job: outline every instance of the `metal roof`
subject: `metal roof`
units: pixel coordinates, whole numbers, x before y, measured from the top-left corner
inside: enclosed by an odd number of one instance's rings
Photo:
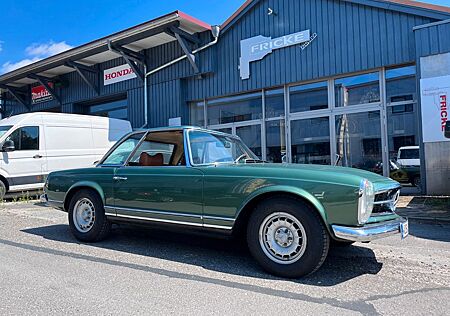
[[[0,76],[0,84],[7,84],[11,87],[19,87],[36,82],[38,80],[27,78],[31,75],[38,75],[49,78],[75,71],[73,68],[67,66],[66,62],[76,62],[85,66],[90,66],[113,59],[121,56],[108,50],[108,41],[115,44],[135,52],[154,47],[176,40],[176,37],[166,32],[167,28],[171,26],[175,26],[186,33],[193,34],[211,29],[210,25],[188,15],[180,11],[175,11],[127,29],[104,37],[36,62],[7,73]]]

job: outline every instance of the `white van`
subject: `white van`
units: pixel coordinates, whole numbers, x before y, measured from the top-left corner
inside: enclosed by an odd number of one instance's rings
[[[47,174],[53,171],[91,166],[105,154],[114,143],[124,135],[132,130],[129,121],[93,116],[57,113],[34,112],[34,113],[21,114],[0,120],[0,199],[7,192],[13,192],[38,189],[43,187]]]
[[[419,167],[420,165],[419,146],[405,146],[399,148],[397,156],[397,163],[401,166],[405,167],[410,166]]]

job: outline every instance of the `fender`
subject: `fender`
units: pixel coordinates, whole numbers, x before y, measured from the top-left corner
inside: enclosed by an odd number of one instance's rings
[[[64,201],[63,203],[65,204],[67,196],[69,196],[72,191],[77,188],[82,187],[86,187],[94,189],[100,196],[104,204],[105,202],[105,197],[104,192],[100,185],[98,183],[91,181],[81,181],[72,185],[66,193],[64,197]]]
[[[237,214],[236,218],[238,218],[243,209],[254,199],[263,194],[274,192],[272,193],[288,193],[299,196],[299,197],[304,199],[311,203],[316,209],[323,220],[325,225],[329,230],[327,218],[327,215],[323,206],[318,200],[318,199],[308,192],[300,188],[291,186],[276,185],[272,186],[269,186],[261,188],[255,191],[246,198],[239,208]]]

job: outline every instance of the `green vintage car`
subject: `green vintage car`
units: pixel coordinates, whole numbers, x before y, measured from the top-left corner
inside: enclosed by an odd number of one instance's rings
[[[87,242],[95,242],[107,237],[113,223],[148,223],[168,225],[180,230],[188,227],[212,233],[220,233],[246,237],[250,252],[262,267],[273,274],[285,277],[299,277],[316,271],[323,263],[327,255],[330,243],[348,244],[357,241],[366,242],[393,234],[399,234],[404,238],[408,233],[408,221],[394,213],[399,194],[400,185],[395,181],[370,172],[349,168],[327,166],[265,163],[257,158],[238,137],[195,127],[178,127],[135,131],[120,140],[95,167],[90,168],[53,172],[48,176],[45,186],[45,198],[50,205],[68,212],[70,230],[77,239]]]

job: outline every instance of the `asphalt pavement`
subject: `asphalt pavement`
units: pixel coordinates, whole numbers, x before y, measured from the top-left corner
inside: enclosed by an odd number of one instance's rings
[[[69,232],[65,213],[32,203],[7,203],[0,206],[0,315],[48,315],[75,314],[80,315],[155,314],[240,315],[257,314],[319,315],[323,314],[406,315],[448,315],[450,308],[450,223],[422,222],[414,221],[410,223],[410,236],[402,241],[398,235],[371,243],[331,249],[328,257],[322,268],[313,275],[299,279],[283,279],[274,277],[262,271],[250,256],[245,246],[239,242],[186,234],[125,226],[115,227],[111,238],[95,244],[84,244],[75,240]]]

